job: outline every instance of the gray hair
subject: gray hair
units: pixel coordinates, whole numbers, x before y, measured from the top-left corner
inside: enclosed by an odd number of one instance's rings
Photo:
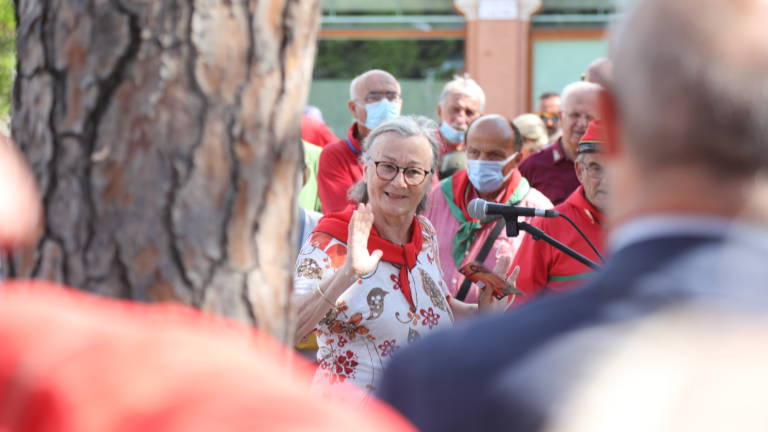
[[[649,0],[637,3],[612,30],[610,51],[614,66],[615,91],[619,110],[627,137],[626,147],[644,167],[659,169],[677,165],[693,165],[704,169],[715,177],[726,175],[743,179],[768,167],[768,77],[765,72],[768,65],[768,41],[763,37],[766,14],[761,12],[757,2],[733,2],[729,0],[712,0],[702,3],[697,0]]]
[[[439,156],[439,143],[435,133],[437,126],[435,122],[428,118],[421,116],[401,116],[383,123],[368,134],[362,144],[363,152],[360,158],[364,164],[372,161],[372,152],[381,136],[390,133],[395,133],[404,138],[416,136],[424,137],[430,145],[433,157],[431,172],[424,181],[429,181],[436,174]],[[349,190],[348,197],[358,203],[367,203],[369,199],[367,185],[363,179],[354,184]],[[416,208],[416,213],[422,213],[426,207],[427,194],[426,193]]]
[[[461,75],[455,75],[452,80],[445,84],[440,96],[439,103],[442,104],[448,95],[456,93],[460,94],[464,94],[478,99],[480,103],[479,110],[480,113],[484,112],[486,98],[483,90],[476,81],[470,78],[469,74],[465,74]]]
[[[584,81],[578,81],[569,84],[564,87],[561,93],[561,110],[564,112],[568,112],[570,105],[570,99],[575,94],[585,92],[598,92],[603,89],[603,87],[595,83]]]

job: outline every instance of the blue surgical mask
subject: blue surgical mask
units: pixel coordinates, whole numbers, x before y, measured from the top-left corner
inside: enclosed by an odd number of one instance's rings
[[[442,122],[440,126],[439,130],[442,136],[448,141],[454,144],[458,144],[464,140],[464,131],[456,129],[451,126],[446,122]]]
[[[393,119],[399,116],[401,111],[401,103],[392,102],[385,98],[384,98],[379,101],[374,103],[365,104],[366,114],[366,118],[365,127],[372,130],[379,126],[380,124]]]
[[[469,180],[478,192],[483,193],[489,193],[499,190],[512,173],[512,170],[505,176],[502,171],[505,165],[511,161],[517,154],[517,153],[502,161],[467,160],[467,167]]]

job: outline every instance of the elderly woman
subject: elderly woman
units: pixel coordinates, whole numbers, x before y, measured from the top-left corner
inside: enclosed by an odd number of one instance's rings
[[[448,290],[441,276],[435,232],[429,221],[418,214],[423,210],[438,158],[438,145],[431,131],[435,128],[418,118],[400,117],[381,125],[371,132],[363,144],[364,178],[350,190],[350,196],[359,203],[356,209],[349,207],[344,212],[327,215],[321,221],[298,255],[293,302],[298,312],[298,338],[316,329],[318,336],[318,366],[314,381],[328,389],[346,382],[356,384],[363,392],[347,393],[340,389],[334,394],[361,402],[374,390],[387,359],[400,348],[436,330],[453,326],[454,316],[468,315],[477,311],[478,305],[465,304],[448,297]],[[499,304],[488,292],[479,302],[479,308],[500,308]],[[508,259],[496,270],[500,274],[510,266]]]
[[[535,114],[522,114],[513,120],[514,125],[518,128],[523,138],[523,146],[521,152],[523,156],[523,160],[542,149],[548,144],[549,140],[547,133],[547,129],[545,124],[539,116]]]

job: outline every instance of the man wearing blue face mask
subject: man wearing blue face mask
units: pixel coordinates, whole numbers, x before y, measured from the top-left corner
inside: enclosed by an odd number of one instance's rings
[[[390,73],[382,70],[370,70],[356,77],[350,84],[350,99],[347,106],[355,121],[348,129],[346,138],[325,146],[320,156],[317,178],[319,196],[324,214],[342,211],[350,202],[347,197],[348,189],[362,178],[362,165],[359,158],[362,152],[361,141],[377,126],[400,115],[402,104],[400,85]]]
[[[518,166],[521,161],[522,136],[514,125],[502,116],[493,114],[481,117],[472,123],[467,131],[466,150],[468,161],[467,169],[462,170],[443,180],[431,191],[426,215],[434,225],[438,236],[439,258],[445,281],[450,292],[455,295],[464,281],[458,269],[468,262],[475,261],[484,244],[490,242],[491,248],[485,259],[481,260],[486,268],[494,269],[498,258],[505,255],[513,258],[521,243],[523,234],[509,239],[504,231],[490,240],[495,222],[470,218],[466,207],[471,200],[478,197],[490,202],[503,203],[546,209],[552,208],[552,204],[542,193],[531,187],[526,179],[521,176]],[[477,302],[477,288],[472,286],[465,301]]]
[[[485,95],[483,89],[466,74],[461,76],[456,76],[444,86],[436,110],[440,125],[437,133],[441,143],[440,153],[441,157],[448,152],[465,150],[464,136],[469,124],[482,114],[485,104]]]

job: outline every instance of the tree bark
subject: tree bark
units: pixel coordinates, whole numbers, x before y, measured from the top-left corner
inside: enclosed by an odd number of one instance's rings
[[[19,62],[14,96],[13,135],[32,166],[43,195],[46,219],[43,236],[35,249],[15,254],[10,265],[13,276],[45,278],[104,295],[146,301],[178,301],[257,325],[282,340],[291,341],[292,327],[287,313],[295,254],[295,201],[298,190],[302,153],[299,138],[299,118],[308,93],[319,17],[319,0],[17,0]]]

